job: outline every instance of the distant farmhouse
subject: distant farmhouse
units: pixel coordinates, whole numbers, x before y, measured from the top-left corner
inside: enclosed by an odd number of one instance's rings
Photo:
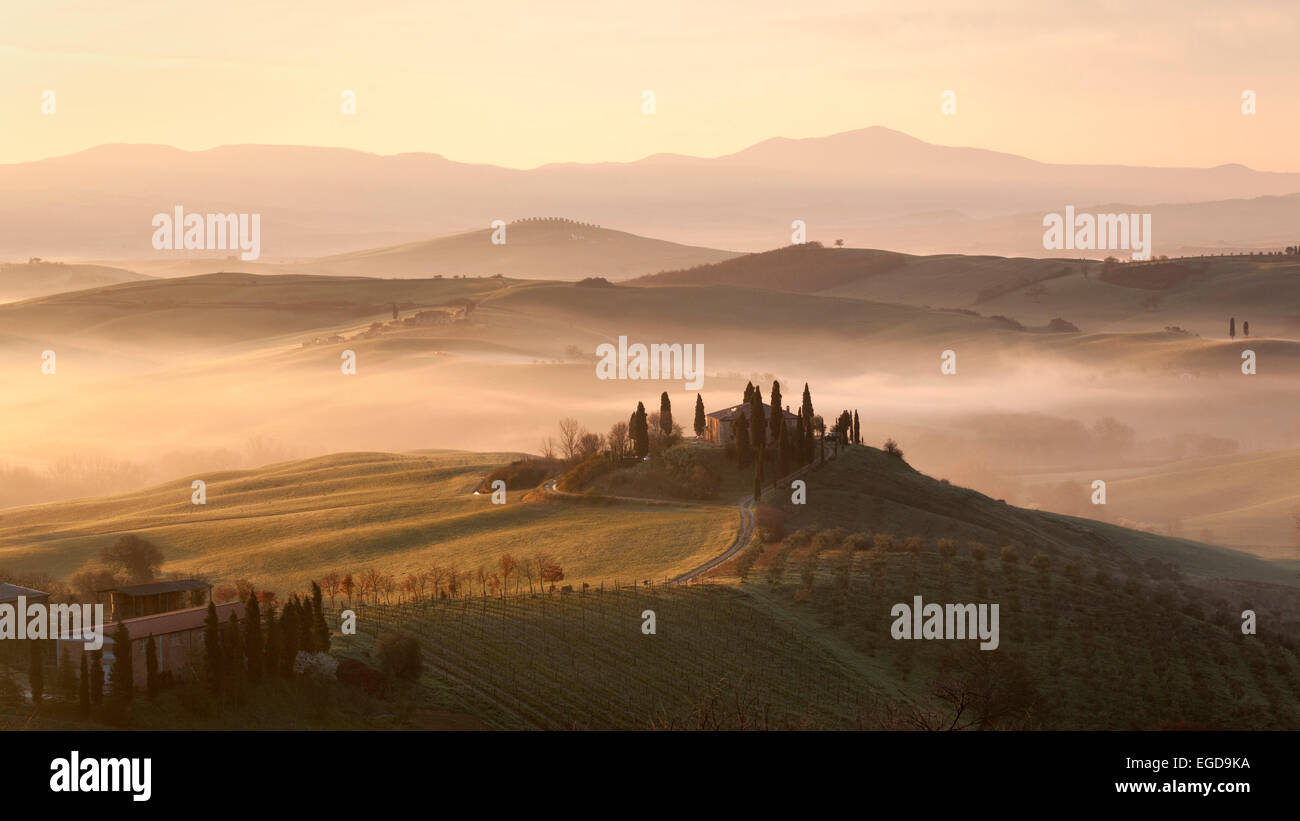
[[[751,411],[750,405],[742,403],[707,415],[706,420],[705,440],[717,444],[726,444],[732,441],[735,421],[740,416],[744,416],[748,422]],[[785,424],[792,435],[797,432],[798,416],[790,411],[788,405],[783,412]],[[770,408],[764,405],[765,412],[770,414]]]

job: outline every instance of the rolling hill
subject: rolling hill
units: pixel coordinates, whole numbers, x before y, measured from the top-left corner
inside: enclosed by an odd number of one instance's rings
[[[126,269],[101,265],[79,264],[68,264],[60,262],[30,261],[26,263],[0,263],[0,302],[11,302],[66,292],[86,290],[115,284],[145,280],[152,277]]]
[[[502,553],[514,553],[521,561],[540,552],[553,556],[572,583],[657,578],[686,571],[722,551],[735,534],[736,511],[728,502],[715,507],[582,506],[557,502],[522,502],[523,491],[509,493],[506,505],[492,505],[488,496],[473,494],[483,475],[518,455],[433,452],[405,454],[354,453],[180,479],[126,495],[10,509],[0,512],[0,566],[13,571],[38,571],[66,578],[96,561],[97,553],[123,533],[135,533],[156,543],[166,555],[165,573],[202,574],[222,583],[248,577],[260,587],[288,591],[330,571],[359,573],[368,567],[397,575],[438,565],[469,573],[480,567],[493,568]],[[191,502],[192,479],[206,480],[207,504],[200,506]]]
[[[505,244],[493,244],[491,228],[392,247],[359,251],[304,262],[297,265],[317,273],[390,277],[430,277],[436,274],[490,275],[499,273],[512,277],[570,280],[599,276],[615,281],[653,272],[721,261],[738,255],[731,252],[681,245],[565,219],[524,219],[507,224]]]

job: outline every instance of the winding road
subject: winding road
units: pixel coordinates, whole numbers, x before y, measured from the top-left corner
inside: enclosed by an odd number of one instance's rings
[[[751,495],[742,498],[736,505],[740,520],[736,536],[724,552],[697,567],[670,580],[670,584],[682,584],[690,582],[730,561],[745,549],[753,535],[756,519],[755,515],[756,499]],[[713,507],[699,502],[616,496],[601,496],[601,500],[612,500],[643,504]],[[550,479],[543,483],[542,490],[546,494],[579,500],[589,498],[581,494],[560,491],[556,486],[557,479]],[[791,480],[814,468],[818,464],[814,462],[802,467],[783,478],[780,483]]]

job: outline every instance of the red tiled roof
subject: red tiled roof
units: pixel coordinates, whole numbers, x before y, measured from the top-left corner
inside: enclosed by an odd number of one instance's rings
[[[204,628],[207,615],[207,605],[123,620],[121,623],[125,625],[132,640],[147,638],[150,634],[156,636]],[[217,615],[222,625],[227,624],[232,609],[241,621],[244,616],[245,603],[241,601],[216,604]],[[112,627],[105,630],[110,636],[117,628]]]

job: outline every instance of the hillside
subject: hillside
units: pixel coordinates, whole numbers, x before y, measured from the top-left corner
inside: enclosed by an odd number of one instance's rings
[[[120,268],[101,265],[77,264],[68,264],[60,262],[29,262],[25,263],[0,263],[0,302],[11,302],[71,291],[91,289],[120,283],[147,280],[149,276]]]
[[[332,570],[342,574],[372,568],[400,577],[408,571],[455,566],[463,573],[494,567],[501,554],[511,552],[521,560],[541,552],[553,556],[573,582],[642,578],[684,572],[722,551],[734,535],[737,514],[731,505],[703,508],[590,507],[557,503],[522,501],[523,492],[509,492],[507,505],[494,505],[474,492],[483,475],[517,455],[433,452],[406,454],[354,453],[180,479],[130,494],[0,510],[0,567],[21,571],[42,571],[64,579],[84,568],[122,533],[135,533],[156,543],[166,555],[165,573],[202,574],[221,584],[245,577],[268,589],[287,591]],[[207,481],[205,506],[191,504],[191,483],[196,477]]]
[[[682,245],[566,219],[524,219],[507,224],[504,244],[492,244],[493,229],[489,228],[404,245],[364,250],[297,263],[295,267],[318,273],[391,277],[429,277],[439,274],[487,275],[502,274],[512,277],[571,280],[598,275],[611,280],[625,279],[653,272],[722,261],[737,255],[732,252]]]
[[[1178,727],[1299,728],[1300,665],[1294,651],[1300,636],[1300,593],[1276,566],[1242,554],[1077,519],[1021,510],[927,477],[873,448],[854,448],[808,476],[809,505],[795,513],[788,506],[787,537],[763,543],[714,574],[714,583],[696,586],[593,589],[584,595],[412,603],[364,608],[359,635],[338,640],[340,651],[365,657],[381,633],[398,627],[417,637],[430,664],[420,683],[434,693],[460,693],[493,726],[514,728],[841,729],[1148,729]],[[986,653],[963,641],[899,641],[890,639],[891,606],[917,595],[929,602],[997,602],[1001,608],[999,648]],[[1257,608],[1273,626],[1256,637],[1241,637],[1238,601]],[[654,612],[656,633],[640,634],[638,615]],[[1000,558],[1006,542],[1020,549],[1015,563]],[[951,556],[941,552],[939,539],[956,540]]]

